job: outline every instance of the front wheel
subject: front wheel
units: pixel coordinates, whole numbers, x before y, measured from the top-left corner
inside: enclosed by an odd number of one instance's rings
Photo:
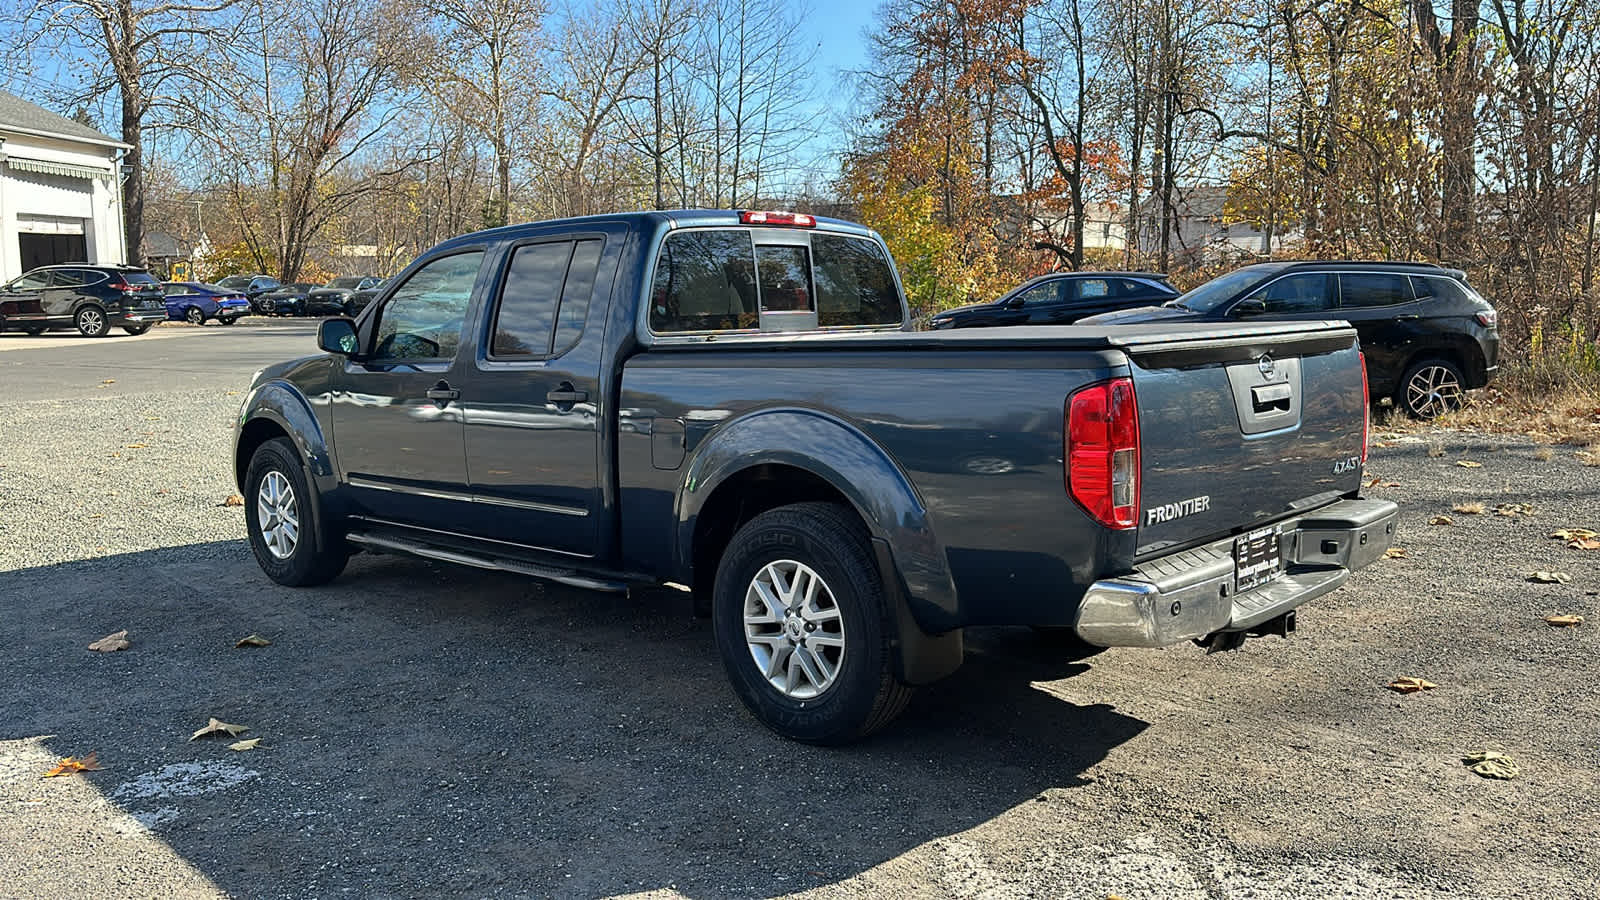
[[[122,327],[125,333],[132,336],[138,336],[143,334],[150,330],[151,325],[147,324],[142,324],[138,325],[127,325]]]
[[[1410,417],[1424,420],[1433,419],[1460,408],[1465,398],[1463,373],[1454,363],[1441,359],[1427,359],[1412,365],[1403,375],[1395,401]]]
[[[229,317],[227,318],[219,318],[217,321],[222,325],[226,326],[231,325],[235,323],[236,319],[235,317]]]
[[[24,326],[23,331],[30,336],[37,336],[41,335],[46,331],[46,327],[41,325],[30,325],[28,326]]]
[[[346,565],[350,553],[338,536],[324,533],[325,524],[317,518],[311,498],[312,487],[293,443],[287,438],[276,438],[261,444],[252,457],[245,483],[245,512],[250,543],[259,565],[272,581],[289,586],[309,586],[323,584],[335,578]]]
[[[108,323],[105,312],[99,306],[84,306],[75,314],[74,321],[75,325],[80,334],[86,337],[103,337],[109,332]]]
[[[801,503],[773,509],[753,518],[732,537],[718,568],[713,599],[713,629],[725,669],[739,698],[762,723],[784,737],[813,744],[841,744],[863,737],[885,725],[902,711],[913,690],[894,678],[887,604],[864,526],[850,510],[830,503]]]

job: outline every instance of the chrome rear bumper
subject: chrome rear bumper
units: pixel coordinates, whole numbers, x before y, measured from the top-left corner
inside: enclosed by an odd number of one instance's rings
[[[1392,542],[1399,507],[1387,500],[1343,500],[1295,519],[1281,522],[1281,551],[1286,571],[1272,582],[1242,593],[1236,592],[1233,537],[1142,563],[1131,575],[1094,582],[1084,597],[1073,627],[1084,640],[1099,646],[1161,647],[1219,632],[1243,631],[1258,626],[1340,586],[1351,573],[1381,558]]]

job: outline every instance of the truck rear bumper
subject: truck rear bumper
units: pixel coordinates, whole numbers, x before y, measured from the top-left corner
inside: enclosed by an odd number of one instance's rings
[[[1079,637],[1098,646],[1161,647],[1219,632],[1245,631],[1288,612],[1301,604],[1336,589],[1355,571],[1381,558],[1391,543],[1399,507],[1390,501],[1361,499],[1341,501],[1279,524],[1284,573],[1267,584],[1238,593],[1232,538],[1144,562],[1129,576],[1096,581],[1085,594],[1074,625]]]

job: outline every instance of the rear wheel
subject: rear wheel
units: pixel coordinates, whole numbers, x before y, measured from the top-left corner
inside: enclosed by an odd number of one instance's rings
[[[287,586],[311,586],[329,582],[342,571],[348,561],[349,551],[338,536],[324,533],[325,525],[316,515],[311,498],[312,487],[293,443],[287,438],[276,438],[261,444],[252,457],[245,483],[245,510],[249,540],[258,563],[270,579]]]
[[[236,317],[230,317],[226,318],[220,318],[217,320],[220,324],[225,326],[234,324],[236,320]]]
[[[80,308],[74,318],[74,323],[78,331],[85,337],[104,337],[109,331],[108,322],[104,310],[97,306],[90,305]]]
[[[719,564],[713,601],[713,627],[720,655],[736,693],[753,714],[773,731],[793,740],[818,744],[843,744],[883,727],[903,710],[913,690],[894,679],[887,606],[864,526],[851,511],[831,503],[801,503],[777,508],[755,517],[734,535]]]
[[[136,336],[146,333],[152,327],[148,324],[142,324],[140,325],[133,325],[123,326],[123,330],[129,335]]]
[[[1414,364],[1404,374],[1395,397],[1396,404],[1413,418],[1432,419],[1460,408],[1465,398],[1463,373],[1454,363],[1441,359],[1427,359]]]
[[[185,311],[185,320],[189,323],[195,325],[203,325],[206,320],[206,315],[198,306],[190,306]]]

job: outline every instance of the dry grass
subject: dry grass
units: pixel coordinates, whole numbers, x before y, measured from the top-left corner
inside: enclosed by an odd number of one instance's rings
[[[1426,454],[1431,458],[1439,458],[1445,455],[1445,447],[1441,441],[1435,441],[1430,443]]]
[[[1592,446],[1586,450],[1580,450],[1576,452],[1576,456],[1582,465],[1593,467],[1600,467],[1600,444]]]
[[[1511,369],[1486,390],[1476,393],[1462,409],[1436,420],[1436,424],[1448,427],[1525,435],[1542,443],[1600,447],[1600,373],[1570,373],[1564,378],[1551,378],[1548,372],[1529,369]]]
[[[1555,456],[1555,450],[1550,446],[1544,445],[1537,448],[1534,452],[1534,458],[1539,461],[1551,461]]]
[[[1471,502],[1456,505],[1452,507],[1452,511],[1460,514],[1477,515],[1484,513],[1486,506],[1480,502]]]

